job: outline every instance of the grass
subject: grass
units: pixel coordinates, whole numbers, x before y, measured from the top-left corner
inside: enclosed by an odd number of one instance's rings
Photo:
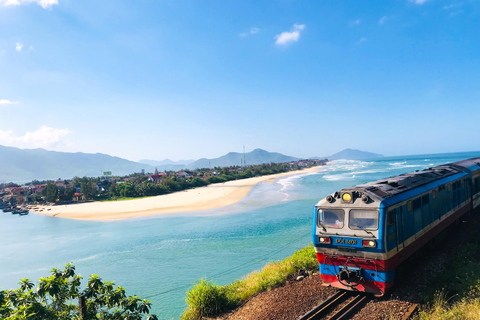
[[[97,201],[119,201],[136,200],[138,199],[151,198],[156,196],[145,196],[143,197],[114,197],[110,199],[100,200]]]
[[[427,303],[421,307],[417,320],[455,320],[480,319],[480,239],[478,238],[468,243],[458,246],[459,249],[452,256],[444,272],[433,280],[425,299]]]
[[[449,299],[443,290],[436,294],[434,301],[427,307],[421,310],[417,318],[419,320],[475,320],[480,319],[480,297],[467,297],[453,303],[449,303],[451,299]]]
[[[218,315],[222,313],[233,309],[252,296],[262,291],[269,290],[286,283],[288,276],[302,270],[310,271],[314,270],[318,270],[318,264],[313,246],[312,244],[297,251],[291,256],[283,260],[270,263],[265,266],[259,271],[255,271],[241,279],[225,286],[220,286],[202,279],[187,292],[187,308],[180,318],[183,320],[197,320]]]

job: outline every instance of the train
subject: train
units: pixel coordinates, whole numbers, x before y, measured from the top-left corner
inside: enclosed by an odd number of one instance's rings
[[[312,237],[321,276],[324,285],[346,290],[371,293],[378,297],[385,295],[394,285],[396,273],[405,261],[438,236],[445,233],[448,228],[462,217],[480,209],[480,157],[442,165],[363,184],[340,190],[319,201],[314,207]]]

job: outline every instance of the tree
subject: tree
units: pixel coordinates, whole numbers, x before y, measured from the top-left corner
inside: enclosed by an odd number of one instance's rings
[[[95,185],[94,179],[89,179],[88,177],[84,177],[80,179],[80,185],[81,191],[87,200],[88,199],[93,199],[97,192],[96,187],[96,183]]]
[[[75,274],[75,267],[68,263],[63,270],[53,269],[49,277],[40,278],[37,288],[27,277],[19,282],[20,288],[15,290],[0,291],[0,318],[7,320],[18,320],[22,319],[39,320],[91,320],[95,319],[114,320],[141,320],[145,314],[147,320],[158,320],[156,316],[148,313],[151,307],[151,302],[136,296],[126,296],[124,287],[115,287],[113,282],[102,281],[98,275],[90,275],[86,290],[80,291],[81,277]],[[78,301],[80,306],[74,303]]]
[[[21,205],[25,202],[25,198],[22,196],[17,196],[16,202],[17,200],[17,205]]]
[[[42,191],[42,195],[44,195],[47,202],[55,202],[57,198],[58,192],[57,186],[56,186],[55,182],[51,181],[47,181],[45,188]]]

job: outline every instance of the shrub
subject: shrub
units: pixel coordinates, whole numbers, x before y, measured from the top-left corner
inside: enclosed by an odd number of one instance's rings
[[[282,261],[272,262],[266,265],[259,271],[255,271],[245,277],[226,286],[219,286],[203,279],[198,282],[192,289],[188,291],[186,301],[188,306],[186,311],[182,315],[181,320],[198,320],[210,316],[214,316],[234,308],[253,295],[266,290],[270,290],[285,283],[288,276],[302,270],[318,270],[318,264],[313,246],[312,244],[297,251],[291,256]]]
[[[202,319],[202,318],[218,314],[227,310],[231,306],[231,302],[227,299],[225,287],[219,286],[211,282],[207,282],[205,279],[201,279],[192,289],[188,291],[186,301],[188,305],[187,311],[182,315],[181,319]]]

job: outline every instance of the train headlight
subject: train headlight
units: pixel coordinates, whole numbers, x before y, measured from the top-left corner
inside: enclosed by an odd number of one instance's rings
[[[342,196],[342,200],[345,202],[350,202],[352,200],[352,196],[351,194],[347,192],[348,193],[344,193]]]
[[[322,244],[331,244],[331,238],[329,237],[319,237],[319,242]]]
[[[377,246],[377,242],[374,240],[362,240],[362,243],[363,247],[372,248],[376,248]]]

